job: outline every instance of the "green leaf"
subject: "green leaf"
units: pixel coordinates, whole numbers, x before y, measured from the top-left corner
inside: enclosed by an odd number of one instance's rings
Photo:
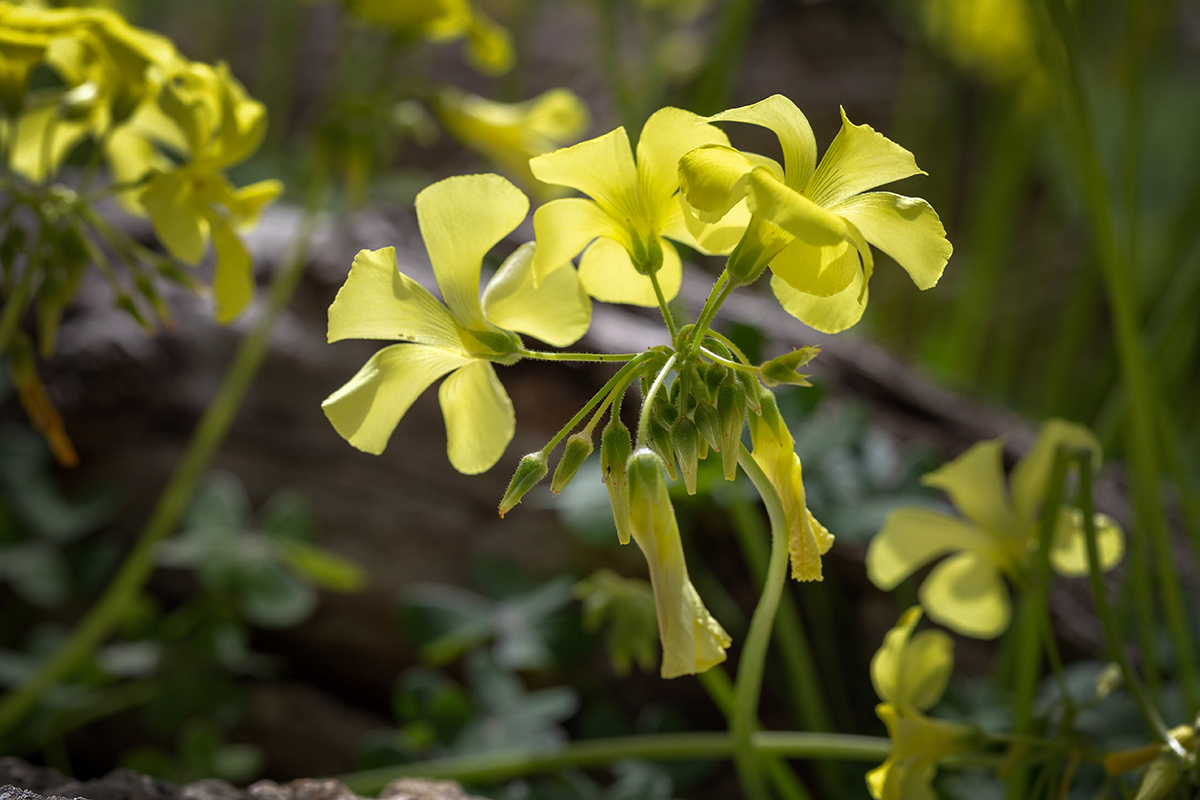
[[[278,562],[268,559],[264,559],[247,566],[242,573],[237,599],[239,608],[251,623],[270,628],[283,628],[295,625],[307,618],[315,609],[318,601],[316,591],[310,583],[296,576],[294,572]]]
[[[367,575],[359,565],[332,552],[294,539],[280,538],[275,540],[279,547],[280,560],[321,588],[335,592],[352,593],[363,591],[367,583]]]

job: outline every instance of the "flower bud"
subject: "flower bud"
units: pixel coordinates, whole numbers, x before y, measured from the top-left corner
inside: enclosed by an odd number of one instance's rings
[[[759,389],[760,385],[751,373],[742,371],[735,371],[734,376],[740,386],[741,386],[748,409],[756,415],[760,415],[762,411],[759,399]]]
[[[649,421],[647,431],[649,440],[648,444],[661,458],[672,479],[676,479],[675,463],[670,433],[671,429],[658,414],[652,412]]]
[[[1161,800],[1174,790],[1179,783],[1181,776],[1181,761],[1174,753],[1164,752],[1153,761],[1146,770],[1138,789],[1135,800]]]
[[[581,431],[568,438],[563,454],[554,473],[551,486],[551,491],[556,494],[560,493],[572,479],[594,449],[590,431]]]
[[[547,457],[542,451],[525,455],[521,460],[499,505],[498,510],[501,518],[520,502],[524,495],[548,474]]]
[[[719,414],[715,406],[709,402],[700,402],[693,413],[693,418],[704,441],[715,451],[720,451],[722,442],[721,425]]]
[[[629,524],[627,461],[632,450],[632,439],[628,428],[618,419],[612,419],[602,432],[601,445],[601,459],[602,479],[607,489],[618,535],[621,544],[628,544],[631,537]]]
[[[679,468],[683,475],[685,486],[689,495],[695,495],[697,490],[697,475],[700,446],[702,442],[696,423],[687,417],[681,417],[670,432],[674,451],[679,463]]]
[[[723,365],[716,363],[711,363],[706,366],[704,378],[708,395],[715,403],[721,385],[724,381],[728,371]]]
[[[775,395],[761,386],[758,399],[761,407],[760,416],[769,428],[776,439],[782,439],[785,428],[785,424],[779,411]]]
[[[812,386],[807,380],[808,375],[798,373],[796,369],[812,360],[819,352],[819,348],[807,346],[765,362],[760,368],[763,379],[769,386],[784,384],[806,386]]]
[[[680,376],[681,390],[679,406],[681,412],[691,417],[697,404],[702,401],[711,402],[712,398],[708,391],[703,378],[697,366],[689,363],[683,370]]]
[[[717,411],[720,417],[722,441],[722,462],[726,480],[734,480],[736,476],[737,462],[742,429],[745,418],[746,403],[745,396],[737,382],[731,377],[723,383],[718,393]]]

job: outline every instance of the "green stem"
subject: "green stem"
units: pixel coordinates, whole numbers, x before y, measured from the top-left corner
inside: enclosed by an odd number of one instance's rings
[[[1077,161],[1076,165],[1112,312],[1122,376],[1130,396],[1131,423],[1126,430],[1138,523],[1150,543],[1155,559],[1167,625],[1176,653],[1177,675],[1187,702],[1188,718],[1194,716],[1200,703],[1194,646],[1160,494],[1158,453],[1154,408],[1157,380],[1141,338],[1137,284],[1131,263],[1122,257],[1116,239],[1106,178],[1088,122],[1089,118],[1082,91],[1070,13],[1063,0],[1045,0],[1066,60],[1051,57],[1050,66],[1062,94],[1068,129],[1076,142],[1071,150]],[[1153,660],[1152,651],[1144,656]]]
[[[645,444],[651,411],[654,399],[661,386],[678,359],[678,353],[673,353],[657,374],[646,395],[640,413],[636,441],[639,448]]]
[[[754,750],[752,739],[757,718],[767,651],[776,614],[785,582],[788,562],[787,535],[788,527],[782,503],[775,489],[745,446],[739,444],[738,461],[762,498],[770,518],[772,538],[771,552],[764,586],[740,655],[735,692],[736,705],[731,726],[735,744],[735,763],[747,800],[764,800],[769,797],[762,775],[761,764]]]
[[[0,315],[0,354],[6,353],[13,337],[18,329],[21,318],[27,306],[35,277],[40,267],[41,251],[45,236],[46,223],[42,220],[33,248],[26,259],[25,270],[10,296],[6,299]]]
[[[1128,657],[1111,607],[1108,601],[1101,570],[1092,489],[1092,454],[1085,451],[1077,456],[1080,477],[1079,506],[1082,513],[1088,560],[1088,577],[1094,604],[1103,627],[1111,659],[1117,663],[1121,671],[1124,684],[1135,702],[1148,728],[1183,759],[1188,759],[1188,754],[1170,734],[1157,710],[1151,702]]]
[[[196,485],[223,441],[269,348],[271,328],[288,304],[305,268],[308,234],[304,233],[273,280],[264,312],[240,346],[216,396],[206,410],[181,461],[163,492],[137,542],[102,595],[54,653],[41,663],[37,672],[0,701],[0,734],[6,733],[19,724],[47,690],[71,675],[121,621],[137,598],[154,568],[158,544],[174,530],[192,498]],[[312,231],[311,215],[300,227],[301,231]]]
[[[567,351],[559,352],[551,352],[522,349],[517,352],[520,357],[548,361],[579,362],[627,362],[637,358],[643,354],[616,354],[571,352]]]
[[[699,316],[690,333],[690,346],[689,353],[694,354],[698,349],[708,331],[710,325],[720,307],[735,288],[729,278],[728,270],[726,269],[721,274],[712,287]]]
[[[1049,617],[1045,609],[1049,574],[1049,556],[1063,495],[1063,486],[1068,464],[1068,455],[1061,446],[1056,453],[1047,485],[1046,498],[1041,514],[1038,544],[1028,584],[1025,588],[1019,616],[1016,661],[1016,678],[1012,734],[1024,737],[1029,731],[1033,717],[1033,706],[1043,663],[1043,616]],[[1008,796],[1014,800],[1029,797],[1028,770],[1022,766],[1013,769],[1008,778]],[[1013,749],[1014,762],[1020,764],[1022,747],[1018,746]]]
[[[777,756],[765,758],[766,769],[773,786],[785,800],[811,800],[811,796],[803,784],[783,759]],[[729,720],[732,716],[734,705],[734,693],[732,681],[721,666],[717,665],[696,676],[722,714]],[[761,722],[756,727],[761,729]]]
[[[756,375],[760,374],[759,368],[757,367],[726,359],[711,351],[706,348],[700,347],[698,353],[715,362],[723,365],[730,369],[746,372]]]
[[[631,380],[636,371],[645,361],[648,354],[643,353],[632,358],[615,374],[601,388],[541,450],[544,455],[548,455],[584,418],[599,403],[603,400],[624,380],[627,385]]]
[[[517,749],[496,753],[448,757],[337,776],[352,790],[361,794],[375,794],[394,779],[416,776],[433,779],[450,779],[473,783],[490,783],[536,773],[549,772],[567,767],[595,767],[630,758],[649,760],[685,760],[727,758],[734,753],[734,740],[728,733],[677,733],[672,734],[629,736],[577,741],[550,752],[533,752]],[[876,762],[887,759],[892,745],[887,738],[839,734],[788,732],[757,732],[751,739],[756,753],[794,758],[825,759]],[[964,758],[957,763],[992,763],[994,759],[978,758],[973,760]]]
[[[649,277],[654,290],[659,307],[661,313],[669,331],[672,343],[678,348],[678,330],[672,314],[655,272],[650,272]]]

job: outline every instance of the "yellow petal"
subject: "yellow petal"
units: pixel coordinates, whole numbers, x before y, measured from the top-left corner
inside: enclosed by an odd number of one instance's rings
[[[629,491],[630,529],[648,564],[655,602],[663,653],[661,675],[666,679],[701,672],[725,660],[725,650],[731,643],[730,638],[708,611],[696,592],[688,574],[675,513],[661,471],[661,460],[644,449],[633,454],[629,461]]]
[[[17,118],[15,132],[11,146],[10,162],[13,170],[34,183],[40,183],[57,172],[63,161],[89,132],[86,124],[58,118],[57,105],[53,104],[24,113]],[[50,142],[46,147],[47,134]]]
[[[919,289],[926,290],[937,284],[952,252],[952,247],[946,238],[944,228],[937,214],[926,201],[885,192],[874,192],[851,197],[833,206],[830,210],[842,215],[858,228],[869,243],[884,251],[906,270]]]
[[[678,180],[682,194],[700,221],[707,223],[717,222],[745,197],[748,178],[755,165],[741,152],[728,146],[715,144],[695,148],[685,153],[678,162]]]
[[[602,136],[531,159],[530,166],[535,176],[543,182],[577,189],[593,199],[616,220],[630,220],[641,217],[644,213],[638,197],[638,174],[625,128],[621,127]]]
[[[462,343],[453,316],[426,288],[399,272],[394,246],[377,250],[362,250],[356,255],[347,278],[329,309],[328,342],[353,339],[405,340],[438,346],[452,351],[462,349]]]
[[[491,279],[484,293],[482,302],[485,315],[494,324],[503,328],[531,335],[555,347],[564,347],[575,342],[585,334],[591,321],[591,302],[581,283],[573,265],[565,263],[548,275],[535,287],[533,280],[534,243],[526,243],[510,256]]]
[[[872,188],[917,174],[927,174],[918,168],[912,153],[883,136],[867,125],[855,125],[850,122],[842,108],[842,126],[805,188],[805,194],[818,204],[826,207]]]
[[[1051,563],[1057,572],[1068,577],[1079,577],[1089,573],[1089,563],[1082,511],[1072,507],[1062,507],[1060,512],[1050,555]],[[1124,553],[1124,534],[1118,523],[1105,514],[1096,514],[1094,518],[1100,567],[1102,571],[1108,571],[1119,563]]]
[[[554,88],[522,104],[526,110],[525,124],[531,131],[548,140],[558,142],[570,141],[584,132],[590,124],[591,118],[587,105],[577,94],[565,88]]]
[[[472,14],[471,24],[467,30],[467,57],[470,64],[484,74],[494,76],[502,75],[512,68],[514,61],[514,55],[510,36],[508,31],[478,11]]]
[[[871,676],[876,692],[882,700],[897,707],[901,712],[923,711],[933,706],[942,696],[953,668],[953,643],[950,637],[942,631],[928,630],[912,635],[920,616],[920,607],[909,609],[887,635],[871,662]]]
[[[766,167],[756,167],[747,178],[747,194],[749,207],[752,212],[769,220],[793,235],[804,240],[814,246],[832,246],[840,244],[849,237],[849,230],[845,220],[840,216],[827,210],[783,183]]]
[[[774,95],[754,104],[726,111],[708,118],[709,122],[724,121],[736,121],[760,125],[773,131],[779,139],[784,154],[784,169],[787,185],[798,192],[808,181],[816,164],[816,143],[812,130],[804,114],[787,98],[781,95]]]
[[[233,229],[223,222],[215,221],[210,223],[216,261],[212,287],[216,303],[216,317],[219,323],[226,324],[239,315],[253,297],[255,288],[251,259],[244,246]]]
[[[1011,606],[1007,588],[996,566],[984,557],[973,552],[962,552],[943,561],[935,567],[920,588],[919,593],[922,606],[933,620],[961,634],[982,639],[996,638],[1007,629],[1011,615]]]
[[[668,218],[663,227],[663,235],[710,255],[728,255],[736,246],[742,237],[751,221],[751,216],[745,198],[740,201],[716,223],[707,224],[700,220],[681,193],[677,197],[679,201],[679,213]]]
[[[1005,486],[1003,468],[1003,440],[997,439],[977,443],[954,460],[923,476],[922,483],[946,492],[955,506],[982,531],[996,540],[1007,536],[1019,536],[1025,532],[1027,525],[1017,519]]]
[[[1021,519],[1032,520],[1037,516],[1044,500],[1056,453],[1060,446],[1070,449],[1091,451],[1093,469],[1100,468],[1102,451],[1100,444],[1094,434],[1084,426],[1061,419],[1050,419],[1042,425],[1038,438],[1033,447],[1014,467],[1011,478],[1013,502]]]
[[[657,307],[657,301],[650,279],[636,271],[625,248],[608,238],[598,238],[587,248],[580,263],[579,277],[587,293],[597,300],[612,303],[623,303],[648,307]],[[665,239],[660,239],[664,263],[657,274],[661,289],[668,300],[673,299],[678,292],[682,278],[681,261],[673,245]]]
[[[283,193],[283,182],[276,180],[264,180],[237,189],[227,203],[235,225],[240,229],[245,230],[256,225],[262,209],[275,200]]]
[[[468,357],[442,348],[421,344],[400,344],[387,347],[375,354],[351,380],[323,402],[322,408],[337,432],[358,449],[377,455],[383,452],[392,433],[401,418],[418,396],[438,378],[470,361]]]
[[[487,327],[479,300],[480,270],[484,256],[523,221],[528,210],[528,198],[515,186],[497,174],[455,176],[435,183],[417,194],[416,209],[420,228],[443,299],[458,321],[466,327]]]
[[[680,186],[679,162],[682,156],[689,151],[702,145],[728,145],[728,138],[719,128],[702,122],[697,114],[677,108],[665,107],[652,114],[643,127],[638,141],[636,160],[643,202],[652,212],[657,223],[676,205],[672,198]]]
[[[851,284],[841,292],[826,298],[818,297],[798,291],[776,276],[772,277],[771,288],[783,308],[798,319],[813,328],[824,333],[838,333],[856,324],[862,316],[868,299],[865,277],[861,271],[857,271]]]
[[[534,254],[533,267],[535,281],[539,282],[548,274],[574,258],[596,237],[607,237],[623,244],[628,241],[628,234],[594,201],[581,198],[567,198],[551,201],[541,206],[535,211],[533,219],[537,248]]]
[[[205,241],[208,235],[208,223],[203,214],[203,209],[195,206],[190,173],[180,170],[161,173],[152,178],[141,193],[140,200],[149,215],[157,236],[160,241],[174,257],[193,265],[199,263],[205,252]]]
[[[891,591],[905,578],[935,559],[953,551],[985,548],[989,546],[988,540],[980,531],[957,519],[932,510],[910,507],[897,509],[890,513],[878,534],[871,540],[866,557],[867,574],[872,583],[885,591]]]
[[[829,246],[814,246],[801,239],[794,239],[770,261],[770,270],[794,289],[818,297],[829,297],[846,289],[860,272],[859,252],[847,242]]]
[[[439,390],[439,398],[447,429],[447,452],[452,465],[463,474],[476,474],[486,471],[498,461],[512,438],[515,430],[515,416],[512,404],[490,363],[476,361],[459,368],[443,382]]]

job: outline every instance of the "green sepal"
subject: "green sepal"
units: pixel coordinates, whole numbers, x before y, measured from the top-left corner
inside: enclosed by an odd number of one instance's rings
[[[628,504],[628,477],[626,471],[627,461],[632,451],[632,439],[629,429],[618,419],[613,417],[603,430],[601,438],[601,460],[602,478],[608,492],[617,532],[621,544],[628,544],[631,538]]]
[[[551,491],[556,494],[560,493],[571,481],[582,465],[594,450],[591,431],[587,430],[576,433],[569,437],[552,479]]]
[[[759,398],[759,383],[751,373],[740,371],[735,371],[735,378],[742,388],[747,407],[752,412],[756,415],[761,415],[762,410]]]
[[[718,452],[721,450],[722,439],[720,415],[715,406],[708,402],[700,402],[693,414],[693,418],[702,437],[709,447]]]
[[[782,439],[786,427],[778,408],[777,402],[774,393],[764,387],[760,387],[758,397],[761,409],[760,415],[770,428],[777,439]]]
[[[682,416],[671,430],[671,437],[675,455],[678,461],[680,471],[683,476],[686,489],[689,495],[695,495],[697,490],[697,476],[700,446],[703,442],[696,424],[693,420]]]
[[[805,386],[813,385],[807,380],[809,375],[797,373],[797,368],[812,360],[819,352],[819,347],[806,346],[771,360],[761,365],[760,370],[764,382],[769,386],[783,384]]]
[[[724,472],[726,479],[731,481],[736,479],[738,448],[745,419],[746,401],[742,386],[731,376],[721,385],[718,395],[717,409],[720,417],[722,441],[721,453]]]
[[[705,369],[704,379],[708,395],[715,403],[717,400],[719,391],[726,378],[728,371],[723,365],[716,363],[709,363]]]
[[[664,466],[669,473],[672,480],[676,480],[675,462],[671,440],[671,428],[665,424],[661,416],[652,413],[647,428],[650,449],[654,450],[664,463]]]
[[[545,453],[540,451],[523,456],[498,507],[499,514],[501,518],[520,502],[523,496],[543,479],[548,473],[547,457]]]

